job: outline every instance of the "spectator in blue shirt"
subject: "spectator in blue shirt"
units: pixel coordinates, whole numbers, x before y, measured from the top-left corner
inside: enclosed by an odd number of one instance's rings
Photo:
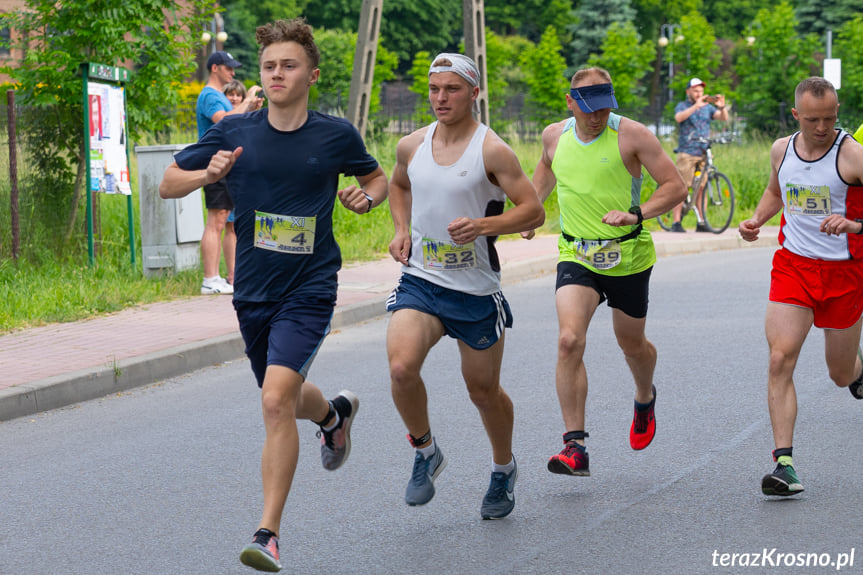
[[[679,125],[678,155],[676,164],[685,184],[690,187],[697,166],[703,159],[706,145],[698,141],[708,138],[710,133],[710,122],[714,120],[728,121],[729,115],[724,95],[707,95],[705,91],[706,85],[701,79],[694,77],[688,81],[686,92],[687,98],[676,106],[674,119]],[[682,203],[673,209],[673,219],[672,232],[684,232],[681,222]],[[703,215],[698,212],[697,232],[709,231],[703,220]],[[695,194],[695,206],[700,209],[703,180],[697,190],[693,190]]]
[[[224,250],[231,250],[236,243],[232,232],[226,231],[226,223],[233,206],[225,181],[221,180],[204,186],[205,203],[207,210],[205,229],[201,240],[201,250],[204,272],[204,277],[201,289],[201,294],[233,294],[233,286],[219,275],[220,250],[223,232],[225,233]],[[217,51],[212,53],[206,62],[210,78],[197,99],[196,114],[199,141],[213,125],[228,115],[250,112],[259,109],[262,101],[257,95],[260,89],[257,85],[250,88],[245,99],[234,107],[223,92],[224,86],[233,80],[236,68],[242,65],[227,52]]]

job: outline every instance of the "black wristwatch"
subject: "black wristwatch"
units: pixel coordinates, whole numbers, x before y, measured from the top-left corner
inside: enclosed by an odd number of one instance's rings
[[[861,224],[861,228],[860,231],[856,232],[856,235],[863,235],[863,219],[855,219],[854,221]]]
[[[640,206],[634,206],[629,209],[629,213],[633,214],[637,216],[637,221],[636,225],[640,225],[643,221],[643,215]]]
[[[366,213],[370,212],[373,206],[373,198],[369,195],[364,192],[363,193],[364,197],[368,200],[368,208]]]

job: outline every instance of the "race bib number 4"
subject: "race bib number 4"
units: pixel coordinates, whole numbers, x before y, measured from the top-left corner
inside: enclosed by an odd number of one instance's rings
[[[474,242],[463,245],[458,245],[451,242],[423,238],[423,265],[425,269],[442,271],[463,270],[476,267],[476,256]]]
[[[788,183],[785,190],[787,211],[790,214],[813,216],[827,216],[831,214],[831,202],[829,186],[819,185],[801,185]]]
[[[606,270],[614,267],[620,263],[621,259],[621,242],[614,240],[589,240],[585,241],[576,241],[574,245],[576,258],[596,269],[601,270]]]
[[[299,217],[273,214],[256,211],[255,219],[254,247],[278,252],[304,255],[313,254],[316,222],[316,217]]]

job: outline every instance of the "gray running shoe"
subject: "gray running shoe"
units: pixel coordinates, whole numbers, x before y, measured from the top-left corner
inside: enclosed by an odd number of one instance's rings
[[[406,503],[411,506],[423,505],[429,502],[435,494],[434,481],[446,466],[446,459],[441,449],[437,445],[434,454],[427,459],[422,456],[420,452],[416,452],[411,478],[407,486],[405,498]]]
[[[278,539],[273,532],[265,529],[260,529],[253,535],[253,542],[243,548],[241,552],[240,559],[242,563],[259,571],[270,572],[277,572],[281,570],[282,566],[279,560],[279,546]]]
[[[339,415],[340,419],[338,426],[330,431],[324,431],[322,427],[316,434],[321,438],[321,458],[323,467],[328,470],[335,470],[342,466],[349,456],[351,448],[350,431],[353,419],[359,409],[359,401],[356,395],[349,391],[343,390],[331,402],[334,408]]]
[[[500,472],[492,472],[488,490],[482,501],[481,510],[482,519],[500,519],[505,517],[510,514],[513,509],[515,504],[514,487],[517,477],[517,465],[513,457],[514,469],[508,474]]]

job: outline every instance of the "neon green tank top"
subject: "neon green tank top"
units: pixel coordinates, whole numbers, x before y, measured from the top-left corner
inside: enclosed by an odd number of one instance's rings
[[[618,252],[619,261],[610,268],[586,262],[584,257],[579,257],[579,240],[610,240],[624,236],[634,230],[634,226],[617,227],[602,223],[602,219],[609,210],[628,211],[631,207],[640,205],[640,195],[643,176],[634,178],[625,167],[620,154],[618,139],[621,115],[611,114],[606,128],[594,141],[587,143],[581,142],[576,135],[574,117],[567,122],[560,137],[552,163],[552,170],[556,177],[561,230],[576,240],[568,241],[562,234],[559,240],[560,261],[571,261],[582,264],[598,273],[611,276],[627,276],[644,271],[655,263],[656,257],[652,238],[648,229],[642,229],[636,238],[620,242],[612,242],[611,250]]]

